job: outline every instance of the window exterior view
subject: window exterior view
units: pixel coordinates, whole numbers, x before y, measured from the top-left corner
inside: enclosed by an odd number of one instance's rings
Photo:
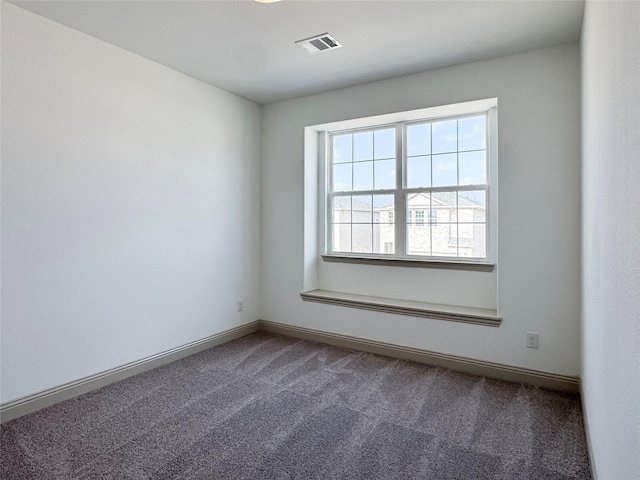
[[[387,126],[330,133],[328,202],[329,254],[426,259],[459,259],[480,261],[488,258],[488,182],[487,113],[476,113],[470,115],[399,123]]]

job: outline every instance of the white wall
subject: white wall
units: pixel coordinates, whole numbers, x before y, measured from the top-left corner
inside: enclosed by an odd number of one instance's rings
[[[191,342],[258,318],[260,234],[259,180],[260,106],[110,45],[2,2],[2,403]],[[245,312],[235,312],[238,298],[245,299]]]
[[[263,110],[262,216],[263,222],[262,315],[268,320],[552,372],[574,375],[579,373],[580,261],[580,80],[579,48],[576,43],[543,50],[377,82],[266,106]],[[306,279],[304,262],[303,167],[303,130],[305,126],[492,97],[498,97],[499,141],[499,204],[498,311],[505,318],[501,327],[495,328],[379,313],[300,301],[299,295],[313,265],[307,265]],[[351,265],[353,276],[363,283],[400,281],[397,267]],[[443,271],[427,269],[408,269],[411,276],[425,284],[441,281]],[[524,345],[526,331],[540,332],[540,350],[526,349]],[[455,275],[447,271],[447,280],[456,285]],[[430,301],[428,289],[423,300]]]
[[[586,4],[582,35],[583,187],[583,315],[582,376],[584,400],[594,464],[599,479],[640,479],[640,193],[640,2],[591,2]]]

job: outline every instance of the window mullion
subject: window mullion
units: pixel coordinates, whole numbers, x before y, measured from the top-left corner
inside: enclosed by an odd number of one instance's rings
[[[395,251],[395,255],[404,257],[406,253],[406,201],[403,188],[406,184],[406,164],[404,142],[404,124],[396,124],[396,184],[395,205],[396,209],[395,228],[395,240],[396,246]]]
[[[333,229],[333,174],[333,136],[330,132],[325,139],[325,150],[329,150],[325,156],[326,160],[324,167],[324,172],[326,180],[325,184],[324,193],[326,200],[325,231],[325,252],[333,252],[334,248],[333,241],[334,236]]]

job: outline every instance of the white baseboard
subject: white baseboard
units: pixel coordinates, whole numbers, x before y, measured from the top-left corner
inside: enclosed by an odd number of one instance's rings
[[[143,372],[169,363],[221,344],[261,330],[291,337],[304,339],[350,349],[442,367],[473,374],[533,385],[551,389],[578,393],[580,389],[580,378],[463,357],[328,332],[263,320],[258,320],[170,350],[93,375],[11,401],[0,405],[0,421],[4,423],[11,420]]]
[[[255,332],[260,329],[260,321],[254,321],[181,346],[89,376],[52,388],[11,401],[0,405],[0,422],[4,423],[11,420],[110,384],[194,354],[212,347]]]
[[[586,405],[584,399],[583,386],[581,382],[580,387],[580,395],[582,412],[582,416],[584,425],[585,435],[585,439],[589,461],[590,469],[592,480],[597,480],[597,477],[595,463],[595,459],[593,453],[591,437],[586,409]]]
[[[580,389],[580,383],[578,377],[564,375],[463,357],[366,339],[262,320],[260,324],[260,329],[266,331],[292,337],[304,339],[370,353],[417,362],[483,376],[552,389],[578,393]]]

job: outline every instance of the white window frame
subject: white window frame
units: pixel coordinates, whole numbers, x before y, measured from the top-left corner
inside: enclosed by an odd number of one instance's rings
[[[340,261],[351,261],[355,259],[371,260],[364,263],[376,263],[376,260],[399,260],[427,266],[431,264],[451,264],[453,269],[455,264],[472,264],[495,265],[497,256],[497,99],[493,98],[373,117],[351,120],[316,126],[319,136],[319,160],[320,174],[318,219],[320,223],[319,252],[325,260]],[[487,181],[486,186],[455,186],[456,191],[486,189],[486,258],[452,257],[443,257],[406,254],[406,226],[408,222],[404,197],[412,191],[425,189],[406,189],[406,156],[404,151],[406,126],[412,123],[427,122],[478,115],[486,114]],[[396,197],[394,218],[396,222],[400,219],[404,219],[404,226],[400,228],[396,227],[396,250],[394,254],[378,253],[374,254],[364,253],[331,252],[331,199],[329,194],[331,181],[330,135],[334,132],[344,133],[349,130],[372,130],[396,125],[396,158],[401,160],[397,162],[396,188],[392,191]],[[389,194],[387,190],[355,192],[354,194]],[[424,227],[431,226],[431,219],[425,210]],[[450,191],[454,189],[447,187],[443,190]]]

